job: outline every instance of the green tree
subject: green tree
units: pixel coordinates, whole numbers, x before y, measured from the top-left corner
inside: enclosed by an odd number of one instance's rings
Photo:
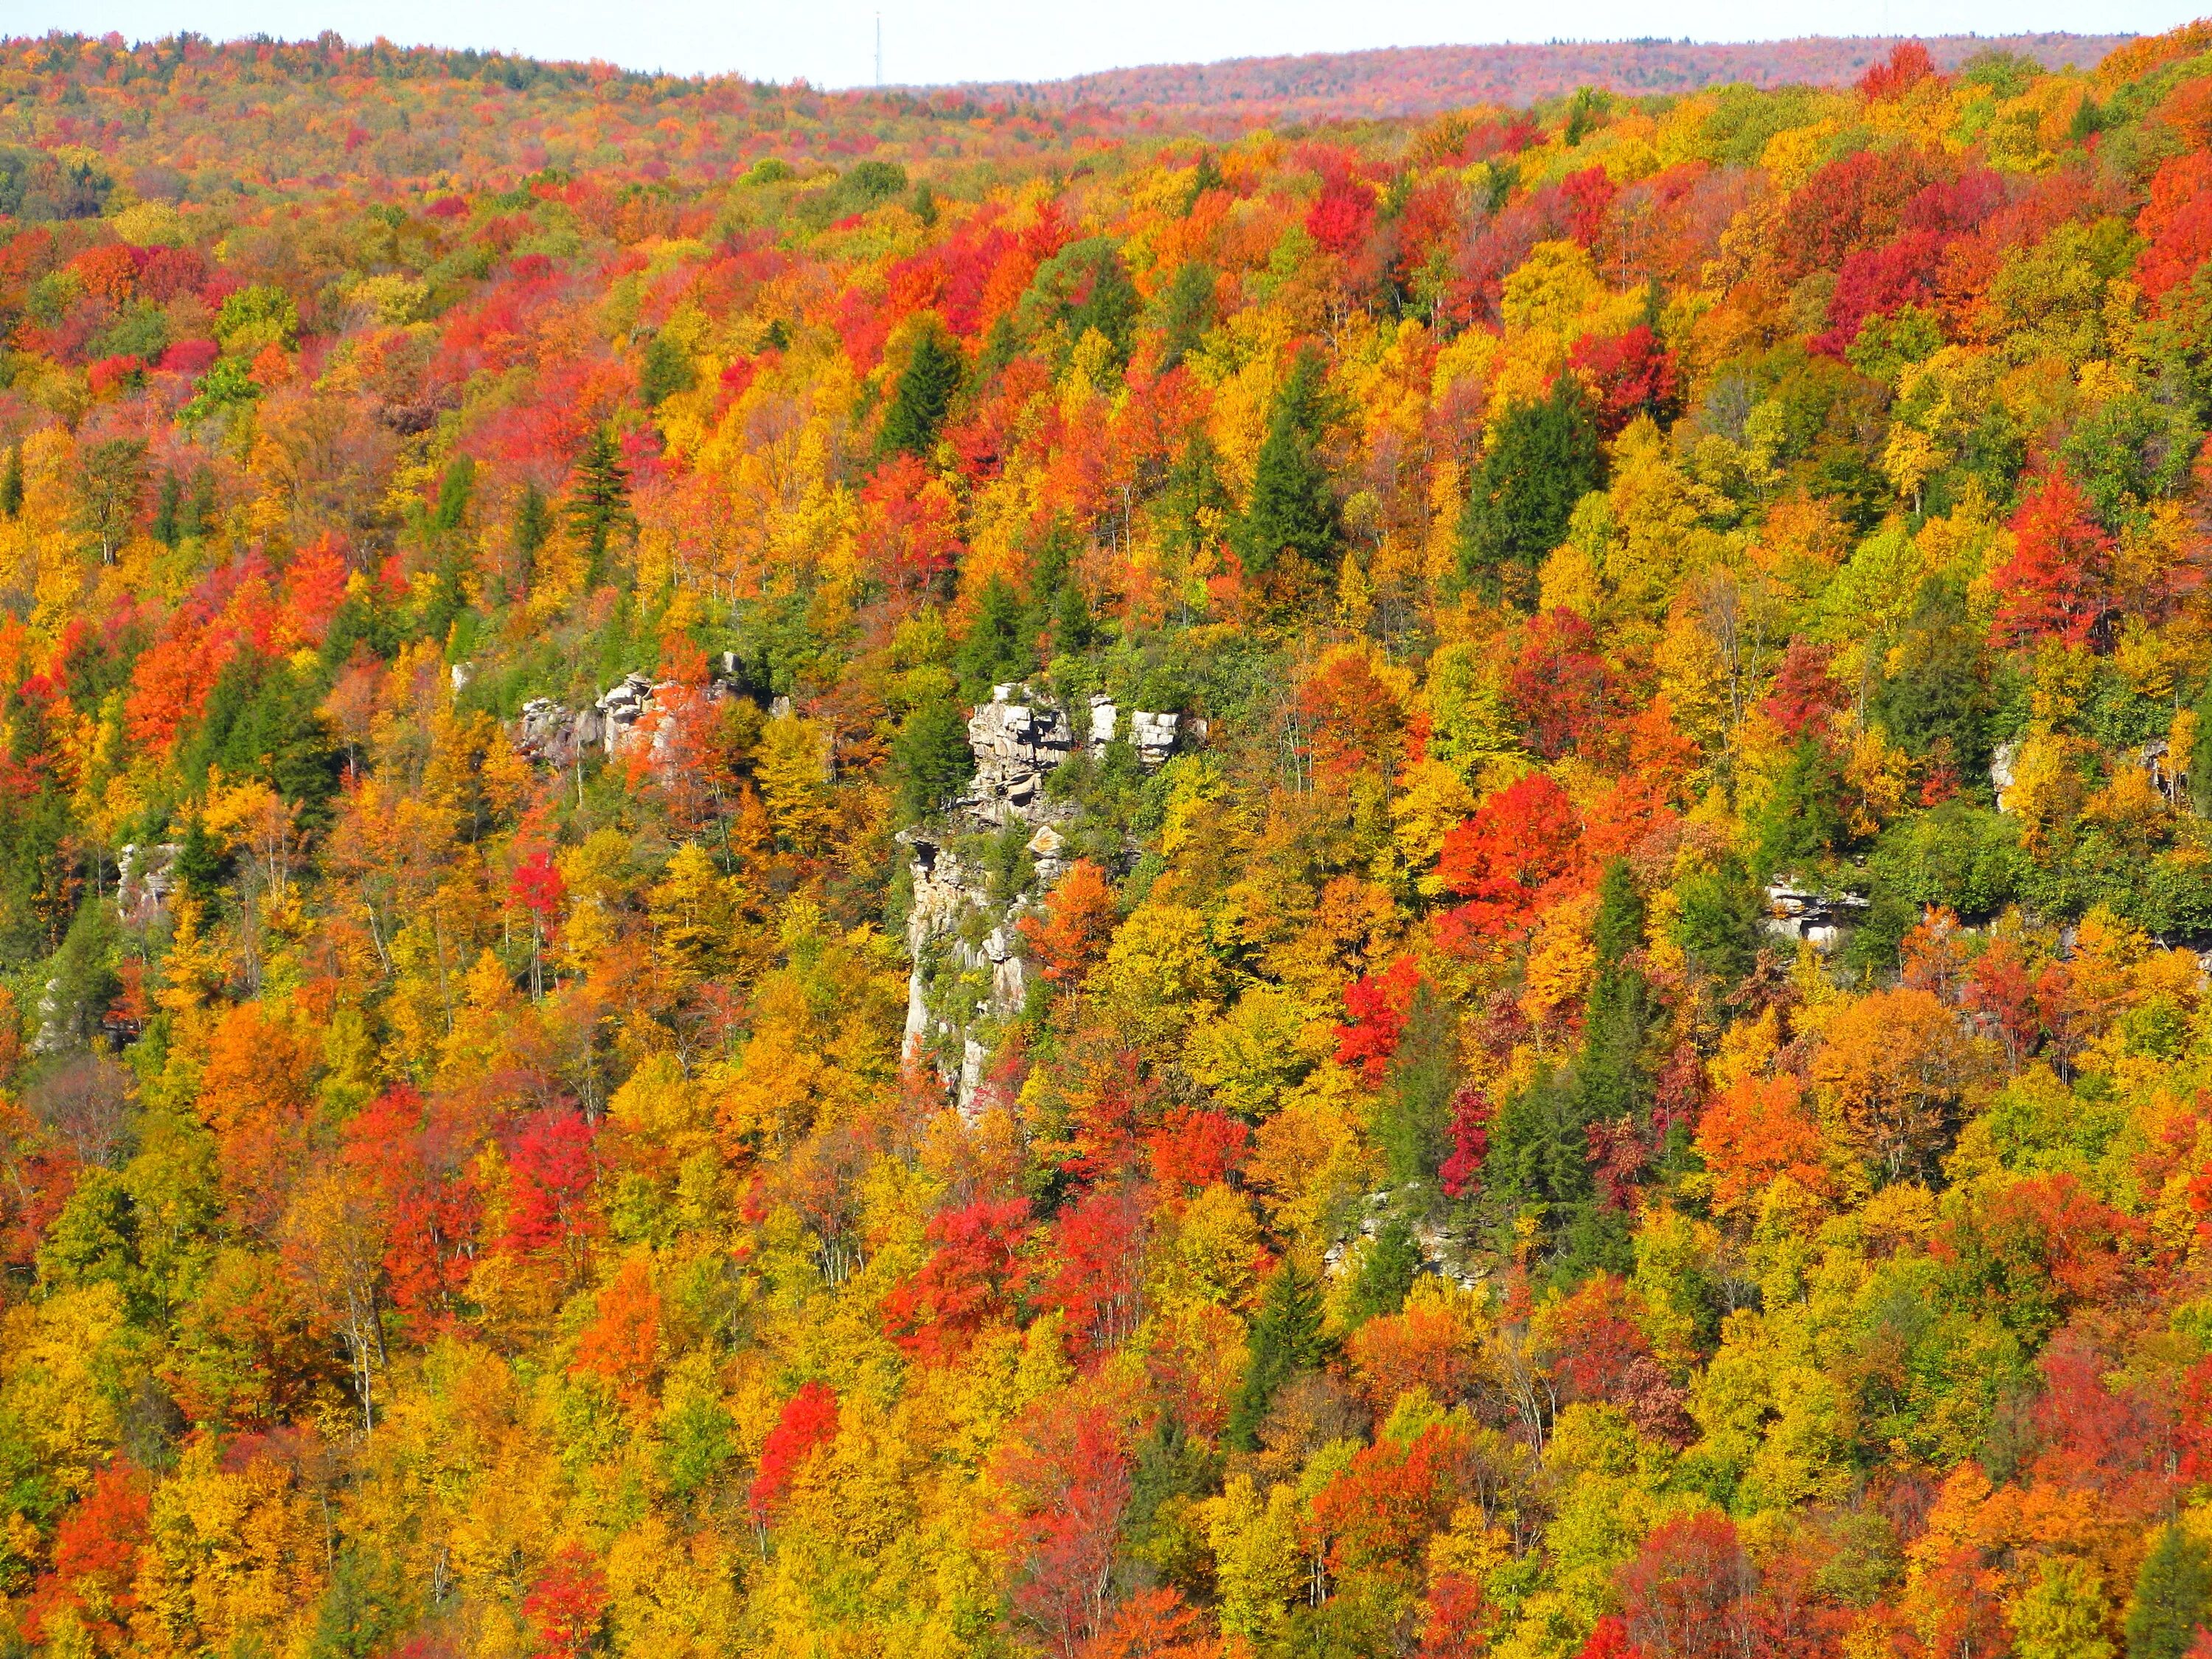
[[[968,742],[966,720],[959,706],[946,698],[923,703],[907,714],[891,744],[891,760],[898,781],[900,812],[907,822],[916,821],[939,809],[974,774],[974,757]]]
[[[975,617],[955,658],[964,683],[975,690],[979,698],[988,696],[990,686],[1019,680],[1035,665],[1024,608],[1018,592],[1003,578],[994,574],[978,595]]]
[[[1297,1376],[1318,1367],[1331,1348],[1323,1328],[1323,1300],[1318,1281],[1292,1257],[1285,1257],[1270,1278],[1251,1331],[1248,1365],[1227,1422],[1224,1438],[1232,1448],[1248,1450],[1257,1449],[1257,1432],[1278,1390]]]
[[[1457,530],[1462,575],[1486,588],[1522,599],[1529,597],[1535,564],[1561,544],[1574,507],[1584,495],[1604,485],[1607,467],[1600,433],[1588,396],[1572,376],[1562,374],[1545,399],[1510,409],[1474,471]]]
[[[670,397],[690,389],[696,375],[690,356],[678,343],[663,332],[655,334],[645,350],[639,374],[639,396],[647,407],[655,407]]]
[[[1634,1115],[1649,1093],[1643,1052],[1650,1020],[1649,990],[1644,977],[1627,960],[1643,942],[1646,908],[1626,860],[1616,857],[1608,862],[1601,876],[1598,914],[1593,927],[1597,969],[1587,1002],[1584,1048],[1577,1065],[1581,1122],[1616,1121]]]
[[[101,564],[112,565],[137,514],[143,487],[143,465],[147,446],[143,439],[118,437],[100,441],[84,447],[79,453],[76,477],[77,526],[99,543]]]
[[[1165,337],[1161,362],[1163,372],[1176,366],[1197,345],[1212,324],[1216,276],[1213,267],[1194,260],[1179,267],[1160,305],[1161,319]]]
[[[1360,1260],[1346,1304],[1347,1318],[1353,1323],[1399,1312],[1422,1267],[1422,1251],[1411,1224],[1401,1214],[1392,1213],[1372,1237]]]
[[[430,517],[430,529],[440,535],[451,535],[464,527],[473,490],[475,465],[471,459],[465,455],[453,458],[441,476],[437,500]]]
[[[512,532],[516,550],[526,560],[533,557],[551,534],[551,516],[545,496],[534,483],[526,483],[518,501]]]
[[[2139,1571],[2124,1623],[2127,1659],[2180,1659],[2191,1651],[2212,1601],[2212,1553],[2177,1523],[2163,1528]]]
[[[595,586],[602,575],[604,561],[615,538],[628,530],[633,522],[629,506],[629,483],[612,430],[603,426],[594,431],[575,467],[568,511],[571,520],[590,557],[588,580]]]
[[[25,496],[21,445],[9,448],[4,471],[0,472],[0,514],[13,521],[20,514]]]
[[[1453,1094],[1457,1083],[1456,1024],[1451,1010],[1425,979],[1417,985],[1406,1025],[1384,1085],[1374,1132],[1386,1158],[1391,1181],[1399,1187],[1432,1182],[1447,1150]]]
[[[1756,959],[1759,943],[1759,896],[1742,871],[1732,863],[1720,869],[1688,874],[1674,888],[1679,907],[1672,934],[1700,975],[1723,987],[1734,987],[1749,972]]]
[[[963,379],[963,365],[958,349],[932,325],[920,331],[906,366],[899,378],[879,435],[878,451],[884,455],[902,452],[921,455],[927,453]]]
[[[173,550],[183,537],[182,514],[184,506],[182,484],[176,473],[172,470],[164,472],[149,532],[155,540]]]
[[[1316,350],[1302,350],[1275,399],[1257,461],[1251,498],[1232,530],[1232,544],[1248,572],[1263,573],[1285,556],[1324,566],[1339,538],[1337,504],[1318,447],[1326,416],[1323,363]]]

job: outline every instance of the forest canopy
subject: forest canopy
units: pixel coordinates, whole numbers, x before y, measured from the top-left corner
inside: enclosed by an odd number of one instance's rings
[[[2179,1659],[2212,1639],[2212,25],[2196,23],[2076,69],[1900,44],[1850,86],[1572,93],[1418,117],[1266,124],[957,94],[844,94],[343,42],[0,42],[0,1656],[896,1656]]]

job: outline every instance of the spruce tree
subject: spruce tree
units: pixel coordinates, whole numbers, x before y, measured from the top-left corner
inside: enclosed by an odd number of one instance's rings
[[[1257,458],[1251,501],[1233,530],[1232,542],[1247,571],[1265,574],[1280,558],[1298,558],[1312,564],[1326,564],[1338,538],[1337,506],[1317,449],[1325,416],[1323,371],[1320,355],[1310,348],[1300,354],[1274,402],[1267,434]]]
[[[901,817],[907,822],[915,822],[933,812],[955,794],[974,773],[974,757],[968,742],[966,718],[959,707],[949,700],[939,699],[922,703],[908,713],[891,742],[890,757],[898,781]]]
[[[2180,1659],[2190,1652],[2212,1601],[2212,1553],[2179,1524],[2169,1524],[2161,1531],[2141,1567],[2124,1622],[2127,1659]]]
[[[1234,1449],[1251,1450],[1258,1446],[1257,1432],[1277,1392],[1297,1376],[1317,1368],[1330,1348],[1324,1331],[1322,1295],[1317,1281],[1292,1258],[1285,1257],[1270,1279],[1251,1331],[1248,1366],[1226,1425],[1225,1440]]]
[[[922,456],[928,452],[961,382],[963,367],[958,349],[930,327],[918,336],[909,359],[900,376],[879,435],[878,450],[885,455],[903,452]]]
[[[24,486],[21,445],[15,445],[9,452],[4,472],[0,472],[0,513],[11,521],[20,514],[24,498]]]
[[[1380,1102],[1375,1134],[1386,1158],[1390,1181],[1398,1187],[1431,1184],[1447,1150],[1453,1095],[1458,1081],[1455,1021],[1449,1006],[1425,980],[1418,986]]]
[[[1577,1066],[1581,1124],[1618,1121],[1634,1115],[1647,1091],[1642,1053],[1650,1021],[1648,987],[1626,958],[1643,943],[1645,906],[1625,859],[1610,860],[1602,874],[1593,939],[1597,962],[1585,1018],[1585,1047]]]
[[[1362,1256],[1348,1300],[1347,1312],[1352,1322],[1399,1313],[1422,1267],[1421,1248],[1410,1223],[1401,1215],[1393,1213],[1376,1234]]]
[[[551,519],[545,496],[534,483],[526,483],[516,508],[513,533],[515,548],[525,560],[532,559],[551,533]]]
[[[181,482],[172,470],[165,471],[150,528],[153,538],[172,550],[177,547],[183,536],[181,516],[184,506]]]
[[[437,501],[431,516],[431,529],[441,534],[450,534],[463,528],[472,492],[475,470],[472,459],[462,455],[450,462],[441,477]]]
[[[593,434],[576,466],[568,508],[569,517],[590,557],[588,583],[597,586],[606,555],[615,538],[630,525],[628,480],[613,434],[603,426]]]
[[[1459,552],[1462,575],[1483,588],[1522,600],[1531,597],[1535,565],[1563,541],[1573,508],[1583,495],[1603,486],[1606,467],[1600,433],[1589,397],[1572,376],[1561,374],[1546,399],[1510,409],[1474,471],[1459,526]]]

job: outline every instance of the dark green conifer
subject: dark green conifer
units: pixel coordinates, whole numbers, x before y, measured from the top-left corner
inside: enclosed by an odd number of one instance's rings
[[[1226,1425],[1225,1439],[1233,1449],[1256,1449],[1258,1431],[1277,1392],[1297,1376],[1317,1368],[1327,1356],[1330,1346],[1324,1330],[1322,1295],[1318,1281],[1293,1258],[1285,1257],[1271,1277],[1250,1334],[1249,1364]]]

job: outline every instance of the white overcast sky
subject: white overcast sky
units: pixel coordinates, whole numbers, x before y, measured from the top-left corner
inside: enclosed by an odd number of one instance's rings
[[[872,78],[876,18],[881,16],[884,80],[895,83],[1055,77],[1116,66],[1395,46],[1649,36],[1735,41],[1804,34],[2159,32],[2188,20],[2212,0],[1830,0],[1820,5],[1767,0],[1551,0],[1540,5],[1453,4],[1437,0],[545,0],[473,4],[465,0],[0,0],[0,32],[16,35],[61,29],[147,40],[187,28],[219,40],[259,33],[295,39],[332,28],[351,40],[506,49],[547,58],[603,58],[630,69],[743,74],[780,82],[803,76],[824,88],[865,84]]]

